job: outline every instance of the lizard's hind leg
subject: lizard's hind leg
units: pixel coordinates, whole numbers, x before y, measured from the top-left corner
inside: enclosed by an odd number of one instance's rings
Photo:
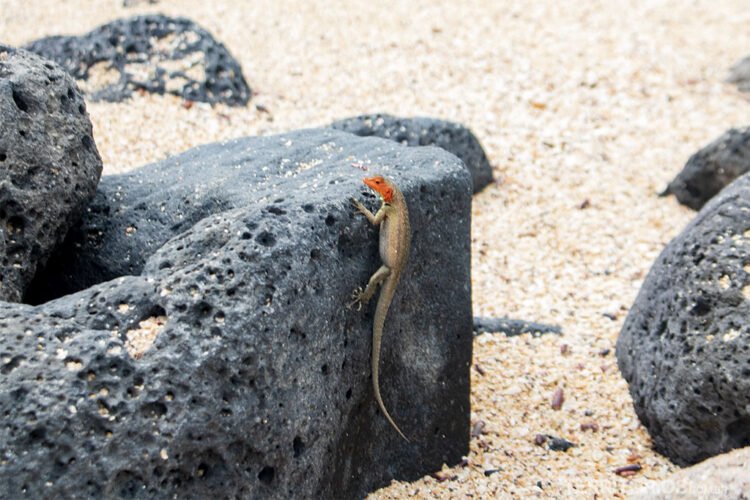
[[[371,277],[367,285],[363,291],[360,287],[353,292],[352,297],[353,301],[349,305],[350,307],[356,305],[366,304],[372,297],[380,284],[389,276],[391,271],[389,267],[382,265]]]

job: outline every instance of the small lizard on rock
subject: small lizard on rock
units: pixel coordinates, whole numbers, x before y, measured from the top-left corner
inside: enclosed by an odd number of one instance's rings
[[[360,288],[354,291],[352,305],[366,303],[371,299],[379,285],[383,284],[374,316],[371,365],[374,393],[379,407],[388,421],[405,440],[409,441],[393,420],[386,409],[380,393],[379,382],[379,363],[382,335],[386,316],[402,272],[406,265],[410,248],[411,234],[407,205],[404,196],[392,182],[380,176],[364,178],[364,183],[382,197],[382,205],[375,215],[355,199],[351,199],[354,206],[374,225],[380,225],[379,249],[382,265],[372,276],[364,290]]]

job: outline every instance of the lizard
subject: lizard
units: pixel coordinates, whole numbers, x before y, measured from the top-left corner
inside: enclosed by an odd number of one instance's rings
[[[373,324],[371,366],[374,395],[380,409],[393,428],[408,442],[409,440],[398,427],[386,409],[381,396],[379,382],[379,367],[381,343],[386,316],[394,296],[397,285],[407,262],[411,240],[411,230],[407,204],[401,191],[389,180],[381,176],[364,178],[364,183],[380,195],[383,203],[375,215],[357,200],[352,198],[353,205],[374,225],[379,226],[379,251],[382,265],[371,277],[364,290],[360,287],[354,291],[352,304],[365,305],[373,296],[378,286],[383,284],[376,308]]]

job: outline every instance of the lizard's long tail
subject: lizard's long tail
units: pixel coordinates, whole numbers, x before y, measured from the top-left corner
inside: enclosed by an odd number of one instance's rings
[[[379,366],[381,343],[385,319],[400,277],[398,274],[391,274],[386,280],[382,287],[376,310],[373,328],[373,339],[371,365],[374,394],[379,407],[382,412],[393,428],[408,442],[411,442],[398,427],[388,412],[383,402],[380,391],[379,382]]]

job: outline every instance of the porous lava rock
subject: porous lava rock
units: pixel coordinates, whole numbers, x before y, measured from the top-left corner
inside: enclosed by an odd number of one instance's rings
[[[663,195],[674,194],[679,202],[695,210],[699,210],[704,204],[726,186],[737,178],[750,170],[750,127],[740,129],[730,129],[718,138],[691,156],[682,170],[668,186]]]
[[[750,216],[750,178],[746,174],[735,181],[707,204],[678,236],[666,246],[651,268],[627,317],[617,342],[616,354],[621,372],[628,383],[637,414],[651,435],[655,448],[679,465],[689,465],[729,450],[750,445]]]
[[[0,44],[0,300],[19,302],[39,267],[47,261],[52,251],[64,238],[71,225],[75,223],[94,194],[102,169],[102,162],[94,142],[92,127],[84,101],[73,79],[57,65],[25,51]]]
[[[115,20],[80,36],[50,36],[28,43],[25,48],[60,64],[78,81],[89,99],[119,102],[131,97],[134,91],[143,91],[158,94],[167,93],[180,96],[187,100],[241,106],[246,104],[251,96],[251,91],[244,78],[240,64],[223,45],[206,30],[187,18],[158,15],[146,15]]]
[[[232,498],[359,498],[394,479],[412,480],[460,460],[468,451],[470,403],[469,392],[472,334],[470,283],[471,180],[461,161],[439,148],[406,148],[388,140],[364,139],[329,128],[210,144],[126,174],[104,177],[96,205],[83,222],[77,266],[94,266],[89,275],[107,279],[113,271],[126,274],[35,306],[0,302],[0,398],[2,458],[0,489],[10,496],[208,498],[218,494]],[[361,181],[362,171],[351,167],[352,161],[366,163],[397,182],[409,204],[413,233],[411,254],[385,325],[380,380],[385,404],[411,442],[401,439],[376,408],[371,387],[370,355],[373,302],[361,311],[346,307],[352,292],[379,267],[378,232],[350,204],[354,196],[374,210],[379,203]]]

